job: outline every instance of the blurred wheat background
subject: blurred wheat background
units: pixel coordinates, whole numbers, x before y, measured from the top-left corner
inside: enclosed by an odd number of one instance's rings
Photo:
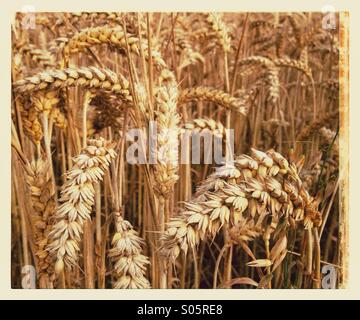
[[[39,13],[28,15],[16,14],[12,28],[12,207],[12,288],[21,288],[23,266],[34,266],[36,271],[34,283],[39,288],[324,288],[324,266],[333,271],[330,286],[337,288],[343,279],[339,234],[339,28],[323,29],[321,13]],[[211,133],[226,144],[226,129],[234,129],[234,162],[221,165],[205,161],[214,157],[204,145],[199,164],[185,164],[178,160],[177,146],[183,133]],[[152,121],[157,123],[156,143],[163,151],[155,151],[158,161],[154,163],[132,164],[125,159],[132,142],[126,136],[133,128],[145,128],[146,134]]]

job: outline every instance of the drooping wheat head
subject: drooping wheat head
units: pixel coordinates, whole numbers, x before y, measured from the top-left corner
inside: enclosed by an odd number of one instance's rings
[[[243,155],[236,157],[233,165],[229,164],[219,168],[216,172],[210,175],[199,187],[194,199],[184,204],[184,208],[179,215],[171,220],[163,237],[163,253],[170,258],[176,259],[182,250],[185,254],[189,248],[193,248],[202,240],[209,237],[213,239],[222,227],[236,227],[238,233],[243,229],[245,234],[237,234],[241,239],[251,239],[255,236],[262,235],[267,242],[271,234],[281,219],[297,221],[302,221],[305,228],[310,228],[321,223],[321,218],[314,200],[304,188],[298,174],[295,164],[289,162],[280,154],[272,150],[265,153],[254,149],[251,156]]]

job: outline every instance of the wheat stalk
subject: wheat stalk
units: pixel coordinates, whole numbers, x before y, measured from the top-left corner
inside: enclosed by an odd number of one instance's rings
[[[339,114],[339,75],[343,75],[339,56],[346,48],[343,35],[321,27],[322,16],[318,13],[214,13],[68,12],[69,13],[17,13],[11,27],[12,49],[12,162],[11,215],[12,219],[11,270],[12,288],[20,288],[25,284],[18,271],[25,265],[34,265],[38,273],[37,286],[47,288],[150,288],[202,288],[212,287],[303,288],[320,287],[322,282],[321,263],[339,264],[339,285],[345,269],[343,256],[346,245],[343,216],[337,196],[343,184],[339,182],[339,152],[337,123]],[[210,172],[211,151],[216,145],[224,147],[224,142],[232,144],[235,157],[226,149],[226,163]],[[93,136],[115,142],[119,155],[111,163],[111,177],[104,174],[113,155],[113,146],[102,140],[102,146],[87,145],[87,138]],[[140,162],[137,166],[128,162],[130,153],[134,151]],[[228,141],[225,128],[234,130],[233,141]],[[345,15],[334,13],[342,29]],[[56,191],[59,183],[63,185],[60,202]],[[204,155],[198,158],[198,147],[203,147]],[[28,22],[35,23],[36,29],[28,28]],[[19,170],[19,160],[26,171]]]

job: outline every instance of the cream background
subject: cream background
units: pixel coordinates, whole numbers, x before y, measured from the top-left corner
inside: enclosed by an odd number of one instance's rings
[[[176,1],[159,0],[145,1],[133,0],[128,2],[116,0],[106,1],[63,0],[55,2],[34,0],[11,0],[6,2],[2,0],[1,7],[0,32],[1,46],[0,54],[1,64],[0,84],[1,88],[0,125],[0,143],[2,152],[0,158],[0,277],[0,299],[146,299],[150,300],[159,299],[200,299],[204,300],[217,299],[359,299],[360,273],[360,207],[357,192],[360,188],[360,150],[356,143],[357,137],[360,133],[360,125],[355,122],[359,118],[360,106],[359,100],[360,66],[360,43],[358,36],[360,29],[360,2],[355,0],[349,1],[332,1],[306,0],[289,2],[285,0],[271,1],[262,0],[250,1],[228,0],[216,1],[186,0]],[[15,12],[20,11],[23,5],[33,5],[36,11],[174,11],[280,11],[321,11],[324,6],[331,5],[338,11],[350,11],[350,17],[350,133],[350,165],[349,228],[350,237],[349,256],[349,275],[347,289],[327,290],[216,290],[209,289],[205,290],[98,290],[19,290],[11,289],[10,280],[10,271],[11,267],[10,254],[11,227],[10,202],[11,197],[10,186],[11,181],[10,164],[11,159],[10,148],[10,137],[11,73],[11,49],[10,24]]]

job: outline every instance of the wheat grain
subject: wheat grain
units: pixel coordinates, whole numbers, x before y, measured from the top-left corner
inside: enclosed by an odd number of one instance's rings
[[[52,110],[58,104],[59,100],[57,97],[57,92],[55,91],[49,91],[45,92],[43,91],[39,91],[30,96],[30,98],[32,105],[36,112],[40,113],[44,113],[48,116]]]

